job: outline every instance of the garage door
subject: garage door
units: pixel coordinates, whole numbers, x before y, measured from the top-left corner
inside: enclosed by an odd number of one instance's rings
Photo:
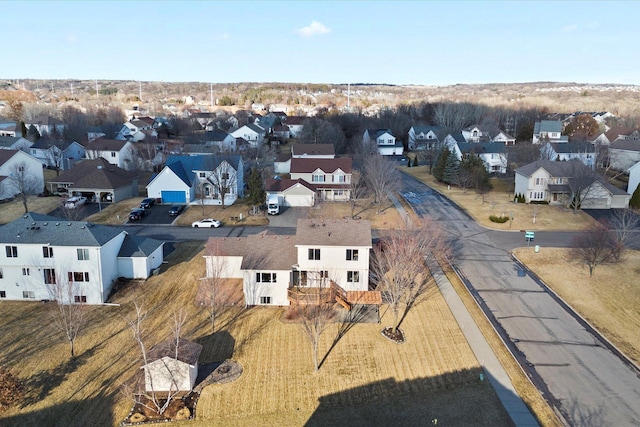
[[[172,203],[179,203],[183,204],[186,203],[186,195],[184,191],[161,191],[162,202],[167,204]]]
[[[583,201],[582,204],[581,208],[586,209],[607,209],[608,207],[608,200],[605,198],[590,198]]]
[[[285,195],[283,204],[284,206],[299,207],[306,207],[313,206],[313,196],[303,195]]]

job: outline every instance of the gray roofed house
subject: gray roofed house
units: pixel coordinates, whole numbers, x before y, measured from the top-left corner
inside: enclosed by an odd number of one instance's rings
[[[571,201],[571,182],[577,176],[589,178],[592,183],[584,187],[581,208],[601,209],[620,208],[628,207],[630,195],[606,181],[603,177],[597,174],[589,167],[576,158],[568,161],[560,161],[540,160],[523,166],[515,170],[515,185],[514,196],[524,195],[526,202],[546,202],[552,205],[568,205]]]
[[[100,157],[100,158],[79,162],[71,169],[50,180],[47,185],[52,194],[57,194],[63,191],[69,194],[76,193],[80,194],[91,193],[102,201],[117,202],[138,195],[138,182],[136,173],[124,170]]]
[[[9,300],[47,300],[55,297],[51,287],[58,283],[70,283],[73,287],[73,300],[64,299],[63,303],[78,303],[101,304],[108,299],[114,282],[120,277],[136,279],[145,279],[163,263],[163,242],[145,237],[131,236],[121,227],[98,225],[83,221],[74,221],[42,214],[28,213],[0,228],[0,245],[5,247],[6,257],[0,257],[0,265],[5,283],[15,283],[17,286],[5,287],[0,282],[0,288]]]
[[[22,150],[23,151],[29,153],[29,149],[33,144],[32,142],[22,137],[6,136],[0,136],[0,149]]]
[[[539,122],[535,122],[532,140],[533,144],[538,144],[542,142],[568,142],[568,136],[561,134],[563,127],[561,121],[543,120]]]
[[[354,220],[342,219],[326,220],[298,219],[296,231],[296,245],[343,246],[371,246],[372,239],[371,230],[371,222],[364,220]]]

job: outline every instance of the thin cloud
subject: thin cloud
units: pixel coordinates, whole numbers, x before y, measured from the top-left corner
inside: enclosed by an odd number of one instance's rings
[[[226,33],[215,34],[212,36],[212,40],[215,41],[228,40],[230,37],[229,33],[225,32]]]
[[[310,25],[297,29],[296,32],[300,35],[306,37],[310,37],[312,36],[326,34],[330,32],[330,29],[321,23],[316,21],[312,21]]]
[[[565,33],[569,33],[574,32],[578,30],[578,25],[574,24],[570,24],[563,27],[562,27],[561,31]]]

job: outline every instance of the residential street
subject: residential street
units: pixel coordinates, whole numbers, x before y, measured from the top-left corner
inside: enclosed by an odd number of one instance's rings
[[[453,261],[473,289],[476,297],[506,338],[513,343],[512,347],[534,382],[572,426],[618,425],[623,426],[637,425],[640,415],[640,380],[636,369],[625,364],[546,292],[544,288],[515,264],[507,252],[514,247],[526,245],[522,232],[506,233],[489,231],[479,226],[445,198],[413,178],[403,174],[403,193],[412,193],[408,199],[418,214],[436,219],[451,234],[454,250]],[[567,246],[571,233],[536,233],[535,243],[544,246]]]

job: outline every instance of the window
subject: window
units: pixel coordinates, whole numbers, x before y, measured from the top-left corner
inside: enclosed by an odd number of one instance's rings
[[[308,259],[311,260],[320,260],[320,249],[309,249],[308,252]]]
[[[335,182],[344,183],[345,181],[345,175],[334,175],[333,177],[333,181]]]
[[[77,303],[86,303],[87,301],[86,296],[82,295],[75,295],[74,298],[74,302]]]
[[[29,276],[30,274],[30,268],[22,268],[22,275],[25,276]]]
[[[260,304],[271,304],[271,297],[269,296],[261,296],[260,299]]]
[[[89,280],[89,273],[87,272],[68,272],[68,280],[71,282],[88,282]]]
[[[334,193],[334,197],[343,197],[344,195],[344,190],[334,190],[333,193]]]
[[[53,248],[49,246],[45,246],[41,249],[43,249],[43,254],[44,258],[53,258]]]
[[[116,157],[116,152],[111,152],[111,157],[114,158]]]
[[[200,178],[204,178],[206,177],[206,173],[204,172],[199,172],[199,176]]]
[[[260,272],[256,273],[256,282],[259,283],[275,283],[276,281],[276,273],[258,273]]]
[[[325,176],[323,175],[319,175],[319,174],[317,175],[312,175],[312,182],[325,182]]]
[[[35,294],[34,291],[23,291],[23,298],[26,299],[33,299],[35,298]]]
[[[347,271],[347,282],[350,283],[358,283],[359,281],[359,272],[357,271]]]
[[[6,246],[6,256],[9,258],[17,258],[18,254],[17,246]]]
[[[535,185],[544,185],[545,179],[543,178],[536,178],[535,181]]]
[[[56,284],[56,280],[55,269],[47,268],[46,267],[43,271],[44,277],[44,283],[47,284]]]
[[[346,252],[346,260],[351,261],[358,261],[358,249],[347,249]]]
[[[221,174],[221,179],[225,180],[229,179],[229,173],[225,173],[227,172]]]
[[[6,292],[4,291],[0,291],[0,298],[6,298]]]
[[[80,260],[89,260],[89,250],[87,249],[77,249],[77,259]]]

